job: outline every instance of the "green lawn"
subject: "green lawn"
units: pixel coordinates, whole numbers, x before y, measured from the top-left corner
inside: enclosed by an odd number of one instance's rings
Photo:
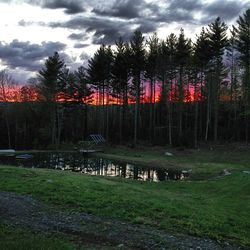
[[[1,242],[0,246],[1,250],[76,250],[74,249],[81,250],[113,250],[117,249],[116,247],[103,245],[100,243],[94,244],[80,241],[72,236],[70,237],[66,235],[62,234],[55,234],[36,232],[32,231],[28,228],[22,227],[16,227],[0,224],[0,242]]]
[[[0,190],[11,191],[25,194],[29,194],[47,203],[55,205],[62,209],[81,211],[94,214],[100,216],[110,217],[135,223],[142,223],[173,232],[178,232],[207,237],[232,241],[238,243],[250,245],[250,225],[249,221],[250,201],[250,175],[238,172],[220,179],[197,181],[171,181],[159,183],[153,183],[122,179],[114,177],[110,178],[79,175],[75,173],[42,169],[30,169],[0,166]]]
[[[132,163],[153,167],[173,168],[188,169],[192,169],[191,179],[205,179],[219,175],[224,169],[231,171],[245,170],[250,168],[250,157],[249,150],[246,146],[232,145],[217,145],[210,149],[208,147],[197,150],[191,149],[179,150],[174,148],[158,147],[139,147],[135,149],[121,146],[111,147],[106,147],[103,153],[98,153],[97,156],[118,160],[123,160]],[[168,156],[164,154],[169,151],[174,156]]]
[[[37,233],[33,232],[26,228],[16,228],[5,225],[0,224],[0,228],[1,250],[26,250],[30,249],[35,250],[63,250],[76,249],[77,246],[71,242],[66,240],[61,237],[57,237],[47,234]]]

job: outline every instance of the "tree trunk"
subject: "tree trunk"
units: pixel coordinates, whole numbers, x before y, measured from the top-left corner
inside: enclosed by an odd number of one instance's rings
[[[218,138],[218,113],[219,97],[220,79],[221,72],[220,65],[219,61],[217,61],[216,72],[215,86],[214,93],[214,142],[217,142]]]
[[[217,93],[215,93],[214,108],[214,142],[216,142],[218,138],[218,97]]]
[[[105,84],[103,81],[103,85],[102,88],[103,86],[102,93],[102,134],[104,137],[105,133]]]
[[[195,114],[194,129],[194,147],[197,148],[198,146],[198,111],[199,113],[198,107],[199,101],[197,99],[197,77],[195,80],[195,81],[194,98],[195,96],[194,100],[195,104]]]
[[[107,92],[106,99],[107,97],[106,104],[106,138],[105,138],[108,142],[109,138],[109,90],[107,87]]]
[[[88,106],[89,105],[85,104],[85,108],[84,123],[84,127],[83,140],[86,140],[87,139],[88,127]]]
[[[210,91],[211,92],[210,82],[209,80],[207,84],[208,86],[208,90],[207,105],[206,120],[206,124],[205,137],[205,141],[208,141],[208,136],[210,121],[210,111],[211,99],[211,95]]]
[[[246,89],[245,93],[246,97],[245,96],[246,101],[245,106],[245,138],[246,144],[248,144],[249,138],[249,123],[250,103],[250,88],[249,84],[250,78],[250,65],[248,64],[246,64],[245,69],[246,67],[245,76],[245,86],[246,84],[245,91]]]
[[[121,145],[122,141],[122,136],[123,120],[123,108],[124,104],[123,101],[123,97],[121,93],[119,94],[118,95],[118,102],[117,102],[119,109],[119,142]],[[121,85],[120,88],[121,90]]]
[[[51,145],[54,146],[56,145],[56,110],[55,103],[53,102],[50,104],[52,105],[51,120]]]
[[[153,80],[151,77],[150,82],[150,103],[149,118],[149,139],[152,144],[153,136],[153,130],[152,132],[153,128]]]
[[[11,148],[11,138],[10,127],[8,115],[8,106],[7,109],[5,113],[5,119],[7,130],[8,145],[9,148]]]
[[[135,80],[136,82],[135,81],[136,89],[136,101],[135,105],[134,122],[134,145],[135,147],[137,143],[138,123],[139,114],[140,98],[140,76],[137,76]]]
[[[179,82],[179,137],[183,136],[182,135],[182,128],[183,112],[183,68],[184,67],[180,66],[179,79],[180,77]]]

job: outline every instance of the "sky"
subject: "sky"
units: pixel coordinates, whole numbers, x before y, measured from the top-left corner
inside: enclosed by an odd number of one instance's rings
[[[113,45],[120,36],[125,40],[129,40],[136,29],[141,30],[146,39],[156,31],[160,39],[163,39],[172,32],[178,35],[180,28],[184,28],[186,35],[194,40],[196,34],[199,34],[202,26],[206,26],[219,16],[230,26],[235,22],[240,15],[250,7],[250,0],[134,0],[0,0],[0,70],[6,69],[9,74],[15,79],[22,84],[26,82],[31,77],[35,77],[37,73],[43,66],[46,59],[57,50],[71,71],[82,65],[87,66],[88,60],[94,53],[97,48],[102,44],[106,44]]]

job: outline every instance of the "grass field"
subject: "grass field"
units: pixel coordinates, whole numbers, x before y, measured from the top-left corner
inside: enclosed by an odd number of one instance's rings
[[[0,225],[0,229],[1,249],[4,250],[28,250],[26,249],[39,250],[43,249],[50,250],[60,250],[73,249],[77,246],[71,242],[66,240],[61,237],[57,237],[49,235],[50,234],[35,233],[26,228],[16,228],[5,225]]]
[[[98,153],[97,156],[117,160],[123,160],[132,163],[153,167],[173,168],[192,169],[191,179],[206,179],[217,176],[222,173],[224,169],[231,171],[239,171],[249,169],[250,163],[250,147],[244,145],[233,144],[229,145],[219,145],[211,147],[207,146],[198,150],[190,149],[182,149],[159,147],[137,147],[136,149],[132,148],[119,146],[113,147],[106,147],[103,153]],[[166,152],[172,153],[172,156],[166,156]]]
[[[68,210],[81,211],[101,216],[114,218],[135,223],[141,223],[172,232],[177,232],[235,242],[241,244],[250,245],[250,225],[249,221],[250,201],[250,175],[238,171],[231,175],[219,179],[196,181],[172,181],[157,183],[142,182],[117,178],[110,178],[79,175],[75,173],[42,169],[30,169],[0,166],[0,190],[28,194],[49,204],[53,204],[59,208]]]

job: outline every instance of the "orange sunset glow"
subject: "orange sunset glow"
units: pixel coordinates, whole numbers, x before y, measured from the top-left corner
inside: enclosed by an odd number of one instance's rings
[[[26,85],[24,86],[14,85],[16,86],[6,87],[4,90],[0,88],[0,102],[36,102],[41,101],[44,99],[40,94],[38,90],[33,86]],[[82,103],[86,103],[94,105],[106,105],[115,104],[119,105],[122,104],[120,99],[111,94],[105,92],[104,99],[101,92],[95,91],[90,98],[92,100],[84,99],[83,98]],[[200,101],[204,99],[202,96],[200,87],[197,89],[195,94],[195,88],[191,85],[187,85],[184,89],[183,97],[183,102],[187,102]],[[167,91],[167,100],[171,102],[177,102],[179,99],[178,87],[173,83],[172,89]],[[140,101],[142,103],[150,103],[151,97],[149,84],[145,84],[142,91]],[[154,90],[152,96],[152,103],[156,103],[160,102],[161,96],[161,84],[157,82]],[[61,92],[56,95],[56,101],[63,102],[80,101],[75,98],[64,93],[65,92]],[[128,98],[128,104],[135,104],[135,98],[131,94]]]

